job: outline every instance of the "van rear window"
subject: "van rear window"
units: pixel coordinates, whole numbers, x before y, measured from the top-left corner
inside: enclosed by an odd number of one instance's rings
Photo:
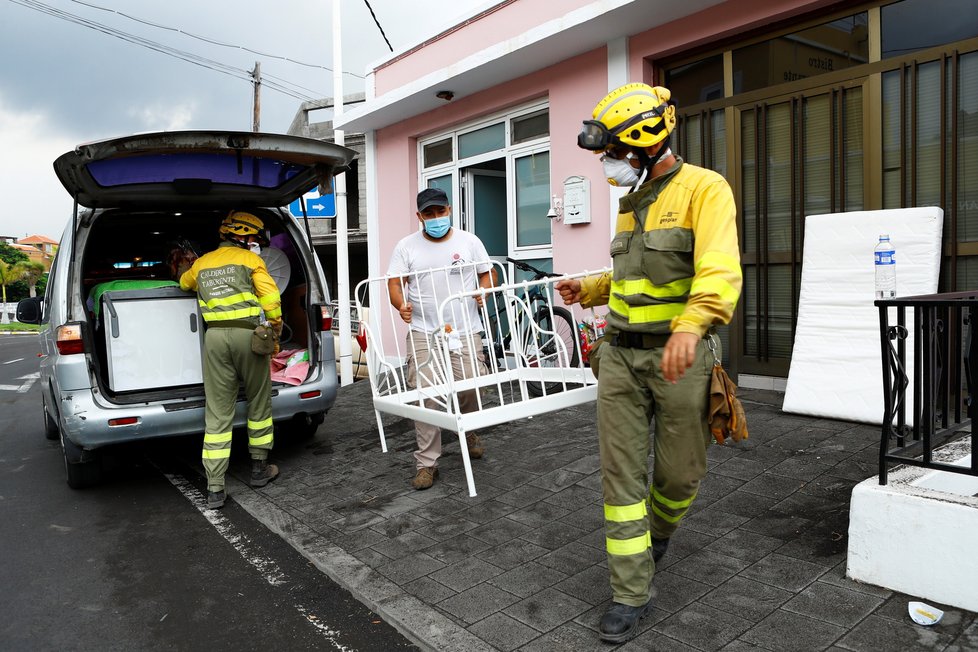
[[[158,183],[170,183],[178,179],[205,179],[217,184],[239,185],[266,188],[277,188],[305,169],[303,166],[278,160],[246,156],[237,157],[232,154],[187,153],[150,155],[107,159],[88,163],[87,168],[95,182],[104,187]]]

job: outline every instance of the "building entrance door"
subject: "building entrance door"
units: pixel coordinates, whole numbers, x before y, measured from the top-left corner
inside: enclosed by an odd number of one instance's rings
[[[795,335],[804,240],[804,218],[808,215],[864,209],[865,175],[864,154],[866,140],[863,125],[866,80],[855,80],[839,86],[815,88],[792,97],[778,97],[735,106],[735,131],[739,184],[735,191],[738,201],[744,286],[731,335],[736,372],[772,376],[787,377]]]
[[[508,269],[506,258],[509,254],[509,236],[508,227],[506,177],[504,171],[478,168],[464,168],[463,173],[464,212],[462,225],[464,229],[477,235],[485,246],[491,258]]]

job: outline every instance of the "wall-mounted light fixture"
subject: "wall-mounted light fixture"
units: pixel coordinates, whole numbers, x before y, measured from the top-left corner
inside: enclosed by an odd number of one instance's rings
[[[563,201],[558,195],[554,194],[552,197],[552,202],[549,210],[546,216],[552,219],[560,219],[563,214]]]
[[[447,101],[451,101],[454,97],[454,92],[447,90],[443,90],[436,93],[436,97],[443,100]]]

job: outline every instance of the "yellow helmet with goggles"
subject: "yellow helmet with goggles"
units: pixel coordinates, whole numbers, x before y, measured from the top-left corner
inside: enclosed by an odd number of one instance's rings
[[[670,101],[671,92],[663,87],[654,87],[641,83],[630,83],[615,89],[599,102],[592,112],[592,120],[584,121],[582,130],[578,137],[578,147],[599,153],[615,146],[626,146],[643,148],[652,146],[668,137],[676,125],[675,104]]]
[[[236,210],[231,212],[224,219],[219,228],[219,233],[222,238],[235,240],[253,235],[257,237],[262,244],[267,244],[267,238],[265,234],[263,221],[258,217],[251,213]]]

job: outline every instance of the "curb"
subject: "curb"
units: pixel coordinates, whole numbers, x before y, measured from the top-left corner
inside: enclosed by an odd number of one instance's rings
[[[433,652],[448,650],[463,652],[495,652],[495,648],[413,596],[406,593],[397,585],[342,549],[323,540],[318,533],[267,498],[230,474],[225,477],[229,496],[254,518],[283,539],[325,574],[421,648]]]

